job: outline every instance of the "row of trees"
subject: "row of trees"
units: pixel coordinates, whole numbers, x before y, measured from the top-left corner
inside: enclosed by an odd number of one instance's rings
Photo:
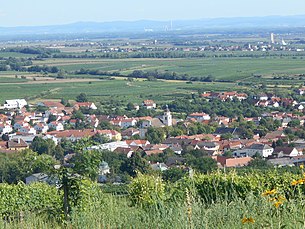
[[[210,75],[206,76],[196,77],[197,76],[191,77],[187,74],[178,74],[175,72],[167,72],[169,71],[161,72],[157,70],[151,71],[134,70],[133,72],[128,75],[128,77],[137,78],[144,78],[149,79],[153,78],[157,79],[174,80],[185,80],[196,81],[207,82],[211,82],[215,81],[214,77]]]

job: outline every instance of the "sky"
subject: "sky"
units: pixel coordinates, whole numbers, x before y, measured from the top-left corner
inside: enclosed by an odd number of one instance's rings
[[[152,20],[162,20],[195,19],[227,17],[267,16],[274,15],[305,15],[305,0],[221,0],[127,0],[52,0],[0,0],[0,26],[4,27],[19,26],[53,25],[64,24],[83,21],[94,21],[98,22],[113,21],[131,21],[147,19]]]

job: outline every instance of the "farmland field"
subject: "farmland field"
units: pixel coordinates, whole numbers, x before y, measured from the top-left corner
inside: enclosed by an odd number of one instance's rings
[[[252,58],[243,57],[241,58],[215,58],[209,57],[207,58],[194,58],[172,59],[168,58],[162,59],[48,59],[44,61],[34,61],[34,64],[40,65],[57,66],[62,69],[68,71],[74,71],[82,68],[113,72],[119,72],[122,74],[126,75],[135,70],[141,70],[145,71],[156,70],[174,72],[181,74],[187,74],[191,77],[198,77],[211,75],[218,80],[230,80],[234,81],[247,79],[253,75],[261,75],[265,78],[269,78],[276,74],[284,74],[286,75],[301,74],[305,73],[305,60],[300,57],[295,58],[289,57],[278,58],[280,57]]]
[[[69,99],[73,99],[82,92],[87,94],[90,100],[100,102],[112,99],[117,101],[132,102],[140,102],[148,98],[156,100],[158,102],[163,102],[170,101],[181,96],[189,95],[193,92],[196,93],[198,89],[212,90],[218,90],[231,89],[235,87],[238,88],[235,84],[227,83],[219,85],[218,83],[198,83],[188,84],[185,82],[169,82],[159,81],[155,82],[145,81],[141,81],[129,82],[125,80],[104,80],[93,82],[74,82],[72,79],[71,82],[64,81],[62,84],[58,79],[57,82],[50,84],[46,83],[24,84],[0,84],[0,97],[2,102],[6,99],[24,97],[30,100],[37,99],[59,99],[64,98]]]

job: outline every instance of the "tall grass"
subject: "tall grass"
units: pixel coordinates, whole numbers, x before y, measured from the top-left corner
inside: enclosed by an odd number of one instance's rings
[[[182,202],[164,203],[145,209],[130,206],[130,202],[125,198],[117,197],[110,195],[105,196],[106,202],[97,208],[92,208],[85,212],[74,212],[71,216],[71,221],[66,224],[59,224],[47,218],[37,217],[28,212],[22,221],[7,223],[1,221],[0,226],[2,228],[73,228],[91,229],[110,228],[153,228],[178,228],[226,228],[230,229],[235,228],[304,228],[305,217],[304,210],[304,199],[296,201],[290,201],[281,207],[277,209],[264,198],[251,195],[244,200],[239,199],[229,202],[218,202],[211,205],[205,204],[196,199],[191,205],[192,211],[190,221],[188,218],[188,204]],[[242,217],[251,217],[256,221],[253,223],[242,224]]]
[[[161,228],[173,228],[177,229],[188,228],[226,228],[230,229],[235,228],[305,228],[305,197],[303,192],[285,192],[289,189],[294,189],[290,183],[297,175],[271,173],[265,174],[253,174],[242,178],[235,174],[225,174],[218,173],[207,175],[200,175],[198,178],[194,177],[188,184],[184,179],[185,186],[176,184],[167,184],[165,189],[156,189],[160,184],[151,182],[154,176],[140,176],[133,181],[135,185],[130,190],[129,195],[121,196],[105,193],[97,196],[92,203],[84,208],[76,208],[72,211],[69,222],[60,222],[46,215],[36,215],[32,212],[22,212],[22,216],[10,221],[0,220],[0,228],[74,228],[86,229],[115,228]],[[135,187],[140,190],[151,191],[151,196],[156,196],[156,200],[152,202],[149,196],[138,195],[149,204],[142,204],[132,198],[132,190],[136,192]],[[255,190],[270,190],[275,187],[277,193],[263,196],[261,192],[255,192]],[[281,195],[288,197],[277,206],[271,199]],[[212,201],[208,200],[204,192],[214,192],[208,184],[213,184],[216,192],[211,196]],[[142,190],[141,182],[147,187]],[[162,195],[154,193],[160,191]],[[249,183],[244,182],[249,179]],[[162,197],[164,191],[165,197]],[[246,185],[241,188],[242,184]],[[259,183],[261,187],[258,189]]]

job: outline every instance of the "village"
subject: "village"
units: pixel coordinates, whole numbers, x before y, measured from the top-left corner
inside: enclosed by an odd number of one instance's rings
[[[132,109],[137,110],[141,109],[150,110],[160,109],[162,115],[138,117],[129,117],[125,115],[97,115],[93,113],[98,107],[92,102],[76,102],[67,106],[58,101],[41,101],[31,105],[24,99],[5,100],[0,117],[0,128],[2,139],[0,143],[0,153],[12,153],[30,148],[36,137],[46,140],[52,140],[56,146],[63,140],[74,142],[84,138],[88,138],[101,135],[103,140],[91,146],[90,149],[101,150],[106,150],[115,154],[124,155],[128,158],[132,157],[136,152],[140,152],[143,157],[147,157],[148,162],[153,170],[164,171],[174,167],[189,168],[184,157],[185,152],[199,151],[201,156],[212,158],[216,161],[218,168],[235,168],[246,167],[254,160],[260,159],[275,167],[292,166],[303,164],[305,160],[303,153],[305,142],[303,137],[292,136],[292,132],[298,132],[304,124],[305,118],[303,114],[305,103],[297,102],[291,98],[282,98],[265,94],[258,94],[253,99],[253,106],[275,108],[291,106],[295,112],[282,112],[278,111],[266,112],[257,117],[245,117],[241,121],[255,126],[262,125],[262,120],[268,119],[274,121],[276,127],[264,134],[257,133],[250,137],[244,134],[242,128],[235,123],[242,122],[236,118],[212,115],[202,112],[189,113],[185,119],[174,118],[168,106],[159,107],[153,100],[144,100],[141,105],[134,104]],[[248,95],[244,93],[230,92],[205,92],[199,96],[207,101],[217,100],[223,103],[235,101],[241,102],[248,99]],[[186,134],[173,136],[166,134],[159,140],[149,140],[148,133],[155,129],[174,128],[176,126],[184,130]],[[212,125],[215,130],[211,133],[200,133],[192,134],[188,129],[193,123],[208,126]],[[101,173],[104,177],[112,171],[105,161]],[[158,157],[169,151],[173,153],[164,160],[158,161]],[[294,92],[303,96],[305,88],[301,88]],[[64,158],[70,158],[71,154],[66,154]]]

